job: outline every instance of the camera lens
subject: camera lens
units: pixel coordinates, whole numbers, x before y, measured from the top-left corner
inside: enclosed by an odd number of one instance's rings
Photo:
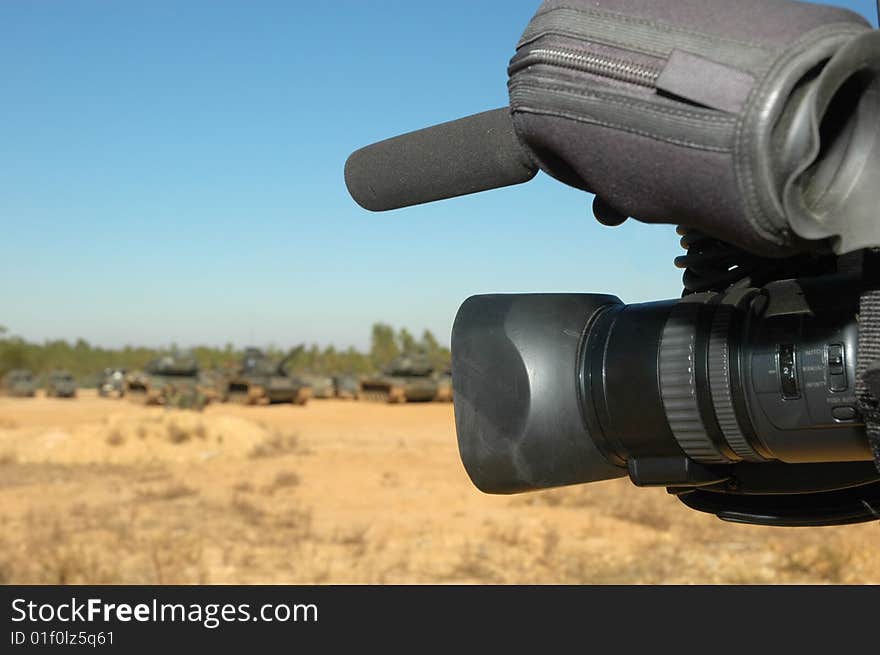
[[[680,485],[699,480],[705,469],[739,464],[849,462],[872,459],[854,396],[857,294],[851,281],[824,279],[778,282],[763,288],[691,295],[677,300],[628,305],[611,296],[589,294],[511,295],[473,296],[461,306],[453,331],[453,377],[457,434],[462,460],[474,483],[485,492],[506,493],[601,480],[629,474],[639,484]]]

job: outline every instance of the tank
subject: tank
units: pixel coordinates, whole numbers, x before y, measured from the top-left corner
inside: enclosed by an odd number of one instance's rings
[[[453,392],[451,368],[448,368],[442,372],[435,374],[435,378],[438,388],[435,400],[439,402],[453,402]]]
[[[54,370],[47,375],[46,388],[46,397],[59,398],[75,398],[77,394],[77,385],[72,375],[67,370]]]
[[[122,368],[106,368],[102,373],[99,381],[97,390],[100,397],[120,398],[125,394],[127,370]]]
[[[208,401],[199,387],[199,367],[195,356],[188,351],[172,351],[150,361],[142,372],[133,372],[127,377],[126,392],[133,400],[149,405],[159,405],[184,409],[202,409]]]
[[[358,400],[360,396],[361,386],[358,377],[353,375],[339,375],[333,377],[335,396],[340,399]]]
[[[380,376],[368,376],[361,381],[361,394],[364,399],[374,401],[394,403],[433,401],[437,397],[438,385],[434,377],[434,369],[426,355],[420,354],[413,354],[396,357]]]
[[[312,390],[311,397],[318,399],[332,399],[336,396],[334,382],[332,377],[319,375],[307,374],[300,376],[303,381],[310,386]]]
[[[229,373],[226,391],[226,397],[231,401],[249,405],[279,403],[289,403],[304,405],[311,396],[312,389],[305,380],[288,374],[286,367],[287,358],[279,361],[264,354],[259,348],[248,348],[239,364]]]
[[[200,370],[197,383],[198,388],[205,398],[208,403],[217,402],[226,402],[228,399],[228,380],[224,371],[217,369],[212,369],[208,370]]]
[[[149,383],[149,376],[145,371],[137,370],[126,372],[124,379],[124,394],[131,396],[135,399],[139,399],[139,394],[145,394]]]
[[[2,379],[0,387],[5,395],[13,397],[34,397],[36,394],[36,382],[34,376],[30,371],[22,369],[17,369],[8,372]]]

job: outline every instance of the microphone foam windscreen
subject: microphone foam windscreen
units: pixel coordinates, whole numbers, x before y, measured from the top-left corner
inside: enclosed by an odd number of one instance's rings
[[[364,208],[373,211],[384,211],[526,182],[533,178],[538,171],[516,136],[508,107],[486,112],[399,136],[363,148],[350,155],[345,167],[346,184],[353,199]]]

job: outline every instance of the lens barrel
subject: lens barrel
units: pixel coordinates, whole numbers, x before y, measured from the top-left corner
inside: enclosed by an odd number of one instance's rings
[[[724,294],[696,294],[677,300],[628,305],[611,296],[586,294],[472,296],[460,309],[453,330],[453,377],[457,434],[462,460],[472,480],[482,491],[507,493],[607,479],[628,474],[638,485],[697,486],[724,480],[726,466],[869,461],[871,454],[854,398],[857,331],[858,288],[851,280],[828,278],[779,282],[762,289],[742,289]]]

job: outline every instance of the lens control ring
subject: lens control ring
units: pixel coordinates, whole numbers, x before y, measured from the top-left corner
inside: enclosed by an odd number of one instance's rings
[[[732,305],[723,303],[718,305],[713,317],[709,342],[708,367],[711,397],[719,428],[731,449],[740,457],[746,461],[759,462],[766,461],[752,447],[742,432],[736,414],[731,387],[730,371],[731,367],[729,342],[730,336],[730,324],[736,308]]]
[[[672,309],[663,331],[659,354],[659,366],[661,395],[668,423],[674,437],[682,449],[691,459],[704,464],[727,464],[732,462],[713,442],[707,433],[699,405],[696,374],[697,329],[701,308],[707,298],[705,294],[694,294],[683,299]]]

